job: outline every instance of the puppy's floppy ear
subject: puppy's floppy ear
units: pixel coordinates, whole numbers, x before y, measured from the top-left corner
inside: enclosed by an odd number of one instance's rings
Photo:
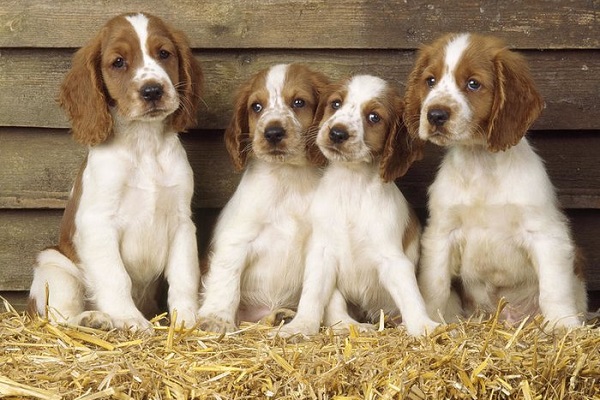
[[[488,147],[492,152],[501,151],[517,144],[526,133],[530,126],[539,116],[544,107],[543,99],[536,88],[525,59],[519,54],[504,48],[498,52],[494,60],[496,83],[490,119],[487,128],[487,135]]]
[[[414,66],[409,75],[406,86],[406,90],[404,98],[405,104],[403,115],[407,130],[411,137],[418,138],[421,108],[421,102],[424,97],[422,91],[427,89],[423,76],[424,71],[430,62],[432,49],[429,47],[422,47],[417,54],[417,59]]]
[[[75,140],[81,144],[93,146],[103,142],[113,133],[113,121],[109,111],[109,99],[104,86],[101,69],[101,44],[102,38],[106,33],[103,28],[96,37],[75,53],[71,67],[64,79],[61,86],[58,100],[61,107],[65,110],[72,125],[72,133]]]
[[[332,91],[327,78],[321,74],[315,74],[321,76],[315,86],[316,90],[316,94],[315,98],[318,99],[318,103],[314,112],[313,120],[309,129],[307,137],[306,150],[308,160],[313,164],[319,166],[324,166],[327,164],[327,160],[320,150],[316,142],[318,133],[327,103],[329,95]]]
[[[380,164],[380,176],[386,182],[392,181],[406,174],[407,171],[414,161],[422,159],[423,141],[417,137],[410,135],[402,117],[405,108],[402,99],[398,96],[394,96],[393,107],[389,115],[395,115],[396,118],[391,122],[382,153],[382,158]]]
[[[177,90],[179,94],[180,105],[173,115],[173,129],[178,132],[181,132],[196,126],[197,122],[197,116],[199,109],[204,79],[202,70],[200,64],[194,57],[187,38],[181,31],[170,28],[172,39],[176,47],[178,53],[179,67],[179,77],[180,81],[177,86]]]
[[[244,169],[247,161],[248,153],[251,149],[251,140],[249,134],[249,127],[248,104],[252,83],[250,80],[244,84],[239,90],[235,101],[232,119],[225,131],[224,136],[226,148],[229,154],[234,167],[239,171]]]

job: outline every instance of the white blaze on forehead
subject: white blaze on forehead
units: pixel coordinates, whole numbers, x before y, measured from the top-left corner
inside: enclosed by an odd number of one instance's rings
[[[132,25],[138,37],[143,57],[143,66],[137,70],[134,78],[144,80],[150,78],[168,78],[166,72],[149,53],[148,48],[148,44],[149,30],[148,32],[149,19],[144,15],[140,13],[135,15],[125,17]]]
[[[453,76],[457,66],[464,52],[468,45],[469,41],[469,34],[461,34],[456,37],[449,42],[446,47],[445,52],[445,58],[446,70],[445,72],[452,76]]]
[[[359,75],[352,78],[348,84],[348,92],[345,99],[343,99],[342,106],[335,114],[336,116],[349,115],[351,114],[356,117],[362,120],[362,105],[371,100],[381,95],[385,90],[387,83],[382,79],[375,76],[367,75]]]
[[[266,86],[269,96],[267,107],[270,108],[281,108],[285,106],[283,103],[283,97],[282,93],[285,83],[288,68],[288,64],[279,64],[271,67],[267,74],[266,79]]]

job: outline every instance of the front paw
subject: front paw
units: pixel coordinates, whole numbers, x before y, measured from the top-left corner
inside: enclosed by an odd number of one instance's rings
[[[73,320],[68,321],[73,324],[91,328],[94,329],[103,330],[107,331],[113,329],[113,323],[111,317],[107,314],[103,312],[99,311],[86,311],[71,319]]]
[[[140,332],[149,334],[153,334],[153,325],[149,321],[142,317],[132,316],[124,317],[113,318],[113,322],[114,326],[120,329],[126,330],[130,330],[134,332]]]
[[[415,322],[411,322],[410,324],[406,323],[405,327],[408,334],[414,337],[417,337],[427,335],[429,335],[441,324],[428,318],[423,318],[422,320]]]
[[[278,336],[284,338],[288,338],[294,336],[299,336],[305,338],[318,334],[320,325],[319,323],[311,320],[294,318],[291,322],[274,331],[272,336]]]
[[[185,308],[174,308],[170,314],[171,318],[175,318],[175,325],[178,326],[182,324],[185,328],[189,329],[195,326],[197,321],[196,312],[193,308]]]
[[[566,330],[570,329],[579,328],[583,326],[583,320],[576,316],[571,316],[567,317],[550,319],[546,318],[547,325],[545,330],[557,332],[562,330]]]
[[[204,316],[200,315],[198,318],[200,322],[199,327],[202,330],[206,332],[225,333],[234,331],[236,328],[235,322],[231,319],[223,318],[215,314],[209,314]]]

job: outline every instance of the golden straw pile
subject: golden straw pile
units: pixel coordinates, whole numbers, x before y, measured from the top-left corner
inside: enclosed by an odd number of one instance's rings
[[[195,330],[184,330],[171,326],[157,327],[154,335],[117,331],[105,332],[85,328],[54,326],[41,319],[31,319],[16,312],[4,301],[5,310],[0,315],[0,397],[54,399],[187,399],[191,398],[208,399],[437,399],[450,398],[483,399],[600,399],[600,327],[588,327],[561,334],[549,335],[540,330],[540,319],[515,327],[504,326],[494,318],[482,321],[468,321],[443,327],[427,338],[413,339],[400,329],[385,329],[370,333],[351,332],[345,336],[336,335],[329,330],[311,340],[294,342],[268,336],[272,327],[246,324],[238,333],[217,335]]]

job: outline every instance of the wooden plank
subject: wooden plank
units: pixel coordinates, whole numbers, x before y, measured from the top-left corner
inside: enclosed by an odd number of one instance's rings
[[[32,268],[37,252],[47,246],[54,244],[57,235],[61,212],[57,210],[37,210],[33,211],[21,210],[0,210],[0,266],[0,291],[26,290],[30,287]],[[600,290],[600,236],[596,235],[600,220],[600,210],[572,210],[568,213],[572,223],[572,228],[576,242],[582,249],[587,259],[587,266],[586,273],[588,284],[588,290]],[[202,209],[195,213],[200,248],[204,250],[212,228],[216,214],[215,210]],[[205,258],[205,254],[201,252],[200,256]]]
[[[14,211],[8,210],[0,210],[0,258],[0,290],[28,290],[31,280],[32,270],[37,252],[49,246],[54,245],[57,237],[62,211],[58,210],[33,211],[25,210]]]
[[[506,38],[512,46],[520,48],[597,48],[600,44],[598,33],[598,6],[594,0],[500,2],[495,1],[463,0],[459,3],[442,0],[421,1],[391,0],[352,0],[332,2],[324,0],[290,1],[268,0],[255,1],[217,0],[199,2],[195,1],[136,0],[125,2],[90,2],[83,0],[56,0],[49,2],[30,0],[4,0],[0,5],[0,47],[79,47],[93,35],[111,16],[134,10],[147,10],[175,24],[189,35],[194,47],[203,48],[369,48],[391,49],[414,48],[444,32],[462,31],[489,32]]]
[[[200,112],[199,126],[205,129],[224,129],[230,116],[233,96],[239,85],[258,70],[280,62],[304,62],[326,73],[334,80],[356,73],[367,73],[377,75],[403,87],[414,62],[414,51],[342,51],[334,53],[330,51],[299,52],[289,51],[261,51],[231,52],[202,52],[197,55],[203,66],[206,77],[204,101],[206,105]],[[70,64],[71,50],[3,50],[0,59],[0,114],[0,126],[14,126],[60,128],[68,127],[68,122],[55,101],[60,83]],[[536,125],[535,129],[600,129],[600,119],[589,117],[600,113],[598,98],[600,91],[600,51],[554,51],[550,52],[528,51],[526,55],[530,61],[534,77],[548,105]]]
[[[0,208],[63,208],[80,163],[86,150],[71,140],[66,130],[54,130],[11,128],[1,128],[0,133]],[[600,171],[597,155],[600,151],[600,131],[538,131],[530,134],[531,141],[544,159],[551,178],[558,190],[560,202],[567,208],[589,208],[600,209]],[[193,131],[181,136],[195,174],[195,189],[194,208],[219,208],[225,204],[235,189],[241,175],[233,170],[223,144],[221,131]],[[443,150],[428,144],[425,158],[413,166],[399,184],[409,201],[417,206],[425,206],[427,188],[435,176]]]

